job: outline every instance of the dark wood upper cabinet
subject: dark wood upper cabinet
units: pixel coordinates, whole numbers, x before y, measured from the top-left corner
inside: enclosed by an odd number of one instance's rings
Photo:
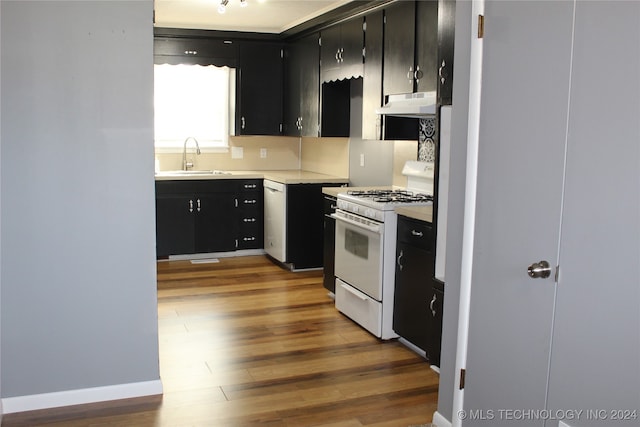
[[[236,135],[282,135],[283,111],[283,71],[282,44],[277,43],[254,41],[241,41],[239,45],[239,64],[237,76]]]
[[[451,105],[452,101],[453,67],[454,65],[454,49],[455,27],[455,0],[439,0],[438,5],[438,100],[440,105]]]
[[[382,125],[381,116],[374,111],[383,104],[382,85],[383,43],[383,11],[378,11],[365,16],[365,58],[363,74],[362,113],[362,139],[373,140],[377,140],[381,139]]]
[[[384,71],[383,91],[384,95],[431,91],[436,91],[437,59],[437,50],[438,4],[437,0],[422,0],[417,2],[411,1],[402,1],[394,3],[385,9]]]
[[[355,77],[361,77],[363,73],[363,45],[364,41],[363,22],[363,18],[357,18],[330,27],[321,31],[321,81],[327,82]]]
[[[238,54],[237,45],[232,40],[212,38],[167,37],[154,36],[154,63],[159,64],[165,63],[174,65],[181,64],[187,64],[208,65],[236,67]]]
[[[415,91],[420,92],[437,91],[438,53],[438,0],[422,0],[416,2],[416,42],[414,76]]]
[[[385,21],[383,81],[383,91],[384,95],[413,92],[414,85],[412,76],[414,63],[415,29],[415,1],[403,1],[392,4],[385,11]]]
[[[319,34],[315,33],[288,44],[285,48],[284,58],[285,62],[285,99],[284,134],[288,136],[319,136],[320,70],[320,57]]]

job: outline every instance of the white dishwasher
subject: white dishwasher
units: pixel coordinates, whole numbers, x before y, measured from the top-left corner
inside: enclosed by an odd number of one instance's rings
[[[264,180],[264,240],[265,252],[282,263],[286,262],[286,191],[287,185],[277,182],[268,180]]]

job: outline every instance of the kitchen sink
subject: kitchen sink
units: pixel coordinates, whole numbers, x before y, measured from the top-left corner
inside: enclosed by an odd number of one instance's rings
[[[171,170],[167,171],[160,171],[156,172],[156,176],[181,176],[202,175],[231,175],[231,173],[226,171],[218,170]]]

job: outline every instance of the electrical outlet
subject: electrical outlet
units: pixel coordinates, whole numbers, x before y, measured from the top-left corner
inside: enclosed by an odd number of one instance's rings
[[[243,157],[243,147],[231,147],[231,158],[234,159],[242,159]]]
[[[365,166],[365,157],[364,153],[361,153],[360,156],[360,166],[363,167]]]
[[[260,151],[260,158],[267,158],[267,149],[265,148],[261,148]]]

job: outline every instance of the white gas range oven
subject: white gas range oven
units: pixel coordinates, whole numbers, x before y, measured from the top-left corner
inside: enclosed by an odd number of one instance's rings
[[[431,205],[433,201],[433,163],[410,161],[405,164],[402,172],[407,178],[407,188],[401,188],[358,191],[349,191],[337,194],[337,211],[331,216],[336,219],[335,266],[336,285],[335,294],[335,303],[338,310],[381,339],[391,339],[399,336],[393,331],[393,317],[397,223],[396,207],[409,205],[418,206]]]

